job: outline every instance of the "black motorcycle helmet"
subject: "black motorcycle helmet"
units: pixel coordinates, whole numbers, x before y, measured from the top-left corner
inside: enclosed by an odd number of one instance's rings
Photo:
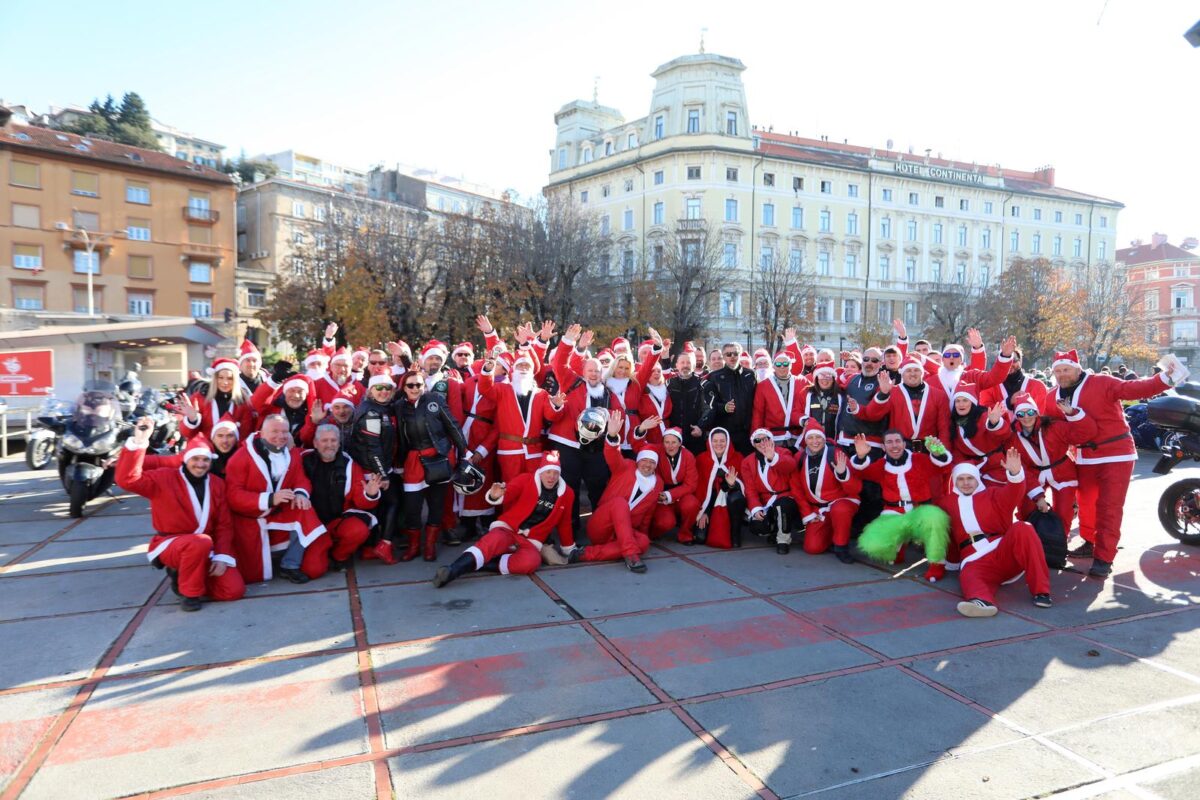
[[[483,472],[477,467],[469,462],[462,460],[457,465],[451,479],[454,490],[461,495],[465,496],[475,494],[483,488],[485,477]]]

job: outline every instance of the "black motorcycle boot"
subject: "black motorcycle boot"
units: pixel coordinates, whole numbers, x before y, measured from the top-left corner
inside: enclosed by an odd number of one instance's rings
[[[475,570],[475,559],[472,553],[464,553],[448,566],[439,567],[432,581],[434,588],[440,588],[464,574]]]

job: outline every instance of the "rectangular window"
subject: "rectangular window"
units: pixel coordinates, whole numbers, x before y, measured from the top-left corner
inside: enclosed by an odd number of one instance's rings
[[[944,208],[944,196],[935,196],[935,208]]]
[[[934,283],[941,283],[942,279],[942,263],[940,260],[931,261],[931,278]]]
[[[1173,267],[1172,273],[1173,273],[1172,277],[1190,277],[1190,268],[1187,266],[1177,266],[1179,265]]]
[[[209,262],[195,261],[190,261],[188,267],[189,281],[193,283],[212,283],[212,266]]]
[[[984,213],[989,215],[993,213],[993,205],[992,201],[984,201]]]
[[[652,254],[652,259],[650,265],[649,276],[653,277],[654,272],[661,269],[664,265],[665,249],[664,245],[659,244],[654,246]]]
[[[1014,231],[1010,233],[1010,239],[1009,248],[1011,252],[1015,253],[1019,251],[1019,231]]]
[[[1076,237],[1073,242],[1072,251],[1072,256],[1076,258],[1080,258],[1082,254],[1082,241],[1080,238]]]
[[[969,199],[960,199],[960,211],[969,211]]]
[[[292,240],[293,238],[293,244],[299,245],[303,245],[305,240],[305,235],[303,231],[297,230],[293,232]]]
[[[633,230],[634,224],[634,218],[632,210],[627,209],[623,211],[623,218],[622,220],[623,230],[628,231]]]
[[[13,284],[13,304],[15,308],[22,310],[33,310],[37,311],[44,310],[44,287],[40,285],[22,284]]]
[[[622,253],[622,268],[623,274],[627,277],[632,275],[634,268],[634,253],[632,249],[625,249]]]
[[[723,263],[725,268],[737,268],[737,244],[728,242],[724,244],[723,257]]]
[[[73,309],[76,313],[88,313],[89,309],[87,287],[73,287],[72,293]],[[92,306],[95,311],[102,311],[103,307],[103,294],[102,289],[93,286],[92,301]]]
[[[793,190],[796,192],[803,191],[804,187],[804,177],[793,177]]]
[[[855,198],[859,196],[859,186],[856,184],[848,184],[847,189],[848,197]]]
[[[915,192],[909,192],[909,205],[915,206],[919,205],[919,194]]]
[[[823,250],[818,253],[818,274],[822,276],[830,276],[830,252]]]
[[[800,273],[803,269],[803,259],[804,251],[797,248],[792,248],[789,252],[789,270],[794,273]]]
[[[917,241],[917,222],[913,220],[909,220],[906,224],[906,237],[907,241]]]
[[[832,182],[827,180],[822,180],[820,183],[820,193],[830,194],[832,191]]]
[[[891,202],[893,199],[893,190],[889,188],[883,188],[882,191],[882,200],[885,202]]]
[[[981,231],[981,248],[986,249],[991,249],[991,234],[990,229],[986,228]]]
[[[1143,307],[1145,311],[1157,311],[1159,306],[1159,291],[1154,289],[1144,291]]]
[[[74,210],[72,219],[74,228],[86,230],[91,232],[99,231],[100,225],[99,214],[91,212],[86,212]]]
[[[700,132],[700,113],[699,109],[689,109],[687,113],[687,133],[692,134]]]
[[[212,318],[212,298],[191,297],[190,300],[190,313],[193,318]]]
[[[766,203],[763,205],[762,220],[762,224],[765,226],[775,226],[775,206],[771,203]]]
[[[850,324],[855,324],[858,320],[857,309],[858,311],[858,301],[854,299],[845,299],[843,305],[843,322]]]
[[[264,308],[266,305],[266,287],[259,287],[251,286],[247,288],[247,306],[251,308]]]
[[[890,257],[886,255],[880,255],[879,260],[880,280],[885,281],[891,281],[890,266]]]
[[[566,167],[567,157],[567,153],[566,148],[560,148],[558,152],[558,169],[563,169]]]
[[[857,278],[858,258],[857,254],[847,254],[844,261],[845,277],[852,278]]]
[[[738,135],[738,124],[737,113],[733,111],[728,111],[726,119],[726,131],[727,135],[735,136]]]
[[[653,205],[653,224],[658,225],[664,224],[665,207],[663,202],[659,201]]]
[[[588,201],[589,192],[586,190],[580,192],[580,204],[586,204]]]
[[[966,283],[967,273],[967,263],[960,261],[956,265],[956,281],[961,285]]]
[[[149,316],[153,315],[153,295],[146,293],[130,293],[128,296],[128,313],[132,315]]]
[[[314,244],[316,249],[323,250],[326,246],[326,235],[322,232],[316,232],[314,235]]]
[[[988,288],[990,281],[990,272],[991,268],[990,265],[985,264],[980,267],[980,282],[981,288]]]
[[[128,276],[132,278],[148,279],[153,278],[151,257],[142,255],[130,255],[128,258]]]
[[[1052,238],[1052,256],[1062,256],[1062,236],[1057,235]]]
[[[150,220],[146,219],[128,218],[126,231],[128,240],[139,241],[151,241],[151,235]]]
[[[822,210],[819,214],[819,232],[831,232],[831,212],[827,210]]]
[[[932,240],[934,244],[943,244],[943,225],[940,223],[935,223],[932,227]]]
[[[738,222],[738,201],[735,199],[725,199],[725,221],[730,222]]]
[[[686,219],[693,220],[701,219],[701,200],[698,198],[688,198],[685,203],[685,211]]]
[[[205,192],[189,192],[188,208],[199,212],[203,212],[201,218],[207,218],[207,213],[210,209],[210,194]]]
[[[1038,256],[1041,252],[1041,233],[1034,233],[1031,238],[1031,253]]]
[[[600,222],[600,234],[604,236],[609,235],[611,231],[610,222],[610,216],[606,214],[601,217]]]
[[[1178,309],[1193,308],[1193,290],[1189,288],[1172,289],[1172,308]]]
[[[889,323],[894,319],[892,312],[892,301],[888,300],[879,300],[877,303],[877,321],[884,324]]]
[[[71,194],[93,197],[98,197],[98,174],[94,173],[72,170],[71,173]]]
[[[958,229],[958,234],[957,239],[959,247],[966,247],[968,242],[968,231],[966,225],[960,225]]]
[[[604,145],[605,151],[605,156],[613,154],[613,144],[611,140],[605,141]]]
[[[1075,222],[1073,223],[1076,225],[1083,225],[1083,217],[1082,213],[1076,213],[1074,217]]]
[[[1100,240],[1098,244],[1098,259],[1103,260],[1107,258],[1107,242],[1104,240]]]
[[[1042,217],[1042,213],[1040,208],[1034,208],[1033,211],[1033,217],[1032,217],[1034,221],[1040,221]]]
[[[775,184],[775,177],[774,173],[764,173],[763,178],[763,185],[769,187],[773,187]]]
[[[40,228],[40,206],[12,203],[12,223],[14,227],[33,228]]]
[[[814,300],[814,315],[817,322],[828,322],[829,318],[829,302],[827,298],[819,297]]]
[[[733,167],[726,167],[726,180],[732,182],[738,182],[738,169]]]
[[[697,166],[687,166],[687,180],[699,180],[701,177],[701,167]]]
[[[1010,208],[1010,216],[1014,218],[1020,218],[1020,205],[1012,205]]]
[[[791,227],[794,229],[802,229],[804,226],[804,209],[799,206],[792,207],[791,222]]]
[[[664,182],[664,170],[658,170],[653,173],[653,181],[654,185],[662,185]]]
[[[40,188],[40,166],[35,163],[15,161],[11,162],[10,179],[10,184],[30,188]]]
[[[326,219],[326,210],[324,206],[318,204],[314,205],[313,214],[315,220],[323,223]]]
[[[765,246],[761,248],[760,257],[760,268],[764,270],[772,268],[774,264],[774,248],[769,246]]]
[[[630,132],[627,137],[627,149],[632,149],[636,148],[637,144],[637,138],[636,133]]]
[[[739,318],[741,315],[741,294],[733,292],[720,292],[720,316],[727,318]]]
[[[43,265],[41,246],[35,245],[13,244],[13,267],[19,269],[28,269],[41,270]]]
[[[892,227],[890,218],[885,217],[880,220],[880,237],[883,239],[892,239]]]
[[[631,179],[626,179],[623,184],[625,193],[632,192],[634,187],[634,181]]]
[[[126,201],[131,203],[144,204],[150,204],[150,185],[145,182],[129,180],[126,185]]]
[[[914,302],[904,302],[904,320],[907,325],[911,326],[916,324],[917,310],[917,304]]]
[[[1054,223],[1062,223],[1063,219],[1063,215],[1062,211],[1054,211]]]
[[[855,235],[855,236],[859,234],[859,219],[857,213],[852,212],[847,215],[846,228],[846,235]]]
[[[293,203],[292,216],[299,218],[303,218],[306,216],[304,203],[299,201],[294,201]]]
[[[74,250],[73,264],[74,272],[78,274],[87,274],[90,272],[95,275],[100,273],[99,252],[94,251],[90,254],[85,250]]]
[[[905,260],[905,280],[910,283],[916,283],[916,259],[913,257],[907,257]]]
[[[656,115],[654,122],[654,139],[657,140],[662,139],[664,135],[664,127],[665,121],[663,115]]]

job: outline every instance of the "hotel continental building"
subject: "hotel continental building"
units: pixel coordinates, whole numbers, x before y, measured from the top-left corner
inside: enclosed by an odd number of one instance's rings
[[[655,248],[671,233],[683,240],[690,231],[707,230],[722,238],[723,267],[733,278],[713,312],[710,334],[724,338],[762,337],[750,319],[756,272],[767,267],[809,272],[815,277],[815,341],[836,348],[865,322],[884,324],[901,317],[918,336],[928,316],[928,294],[952,282],[980,292],[1016,258],[1044,257],[1065,269],[1114,260],[1116,222],[1122,203],[1056,186],[1053,167],[1025,171],[900,152],[891,148],[873,148],[773,132],[752,126],[741,76],[746,66],[736,58],[702,53],[679,57],[657,68],[648,114],[627,122],[619,110],[581,99],[565,104],[555,115],[557,132],[545,194],[553,199],[566,196],[599,215],[601,233],[613,243],[608,255],[597,268],[615,277],[652,273]]]

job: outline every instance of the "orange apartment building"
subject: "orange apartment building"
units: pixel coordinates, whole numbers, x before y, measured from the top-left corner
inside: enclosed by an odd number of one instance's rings
[[[1117,250],[1117,262],[1124,265],[1130,297],[1144,315],[1147,325],[1146,338],[1155,345],[1160,353],[1173,352],[1195,369],[1200,362],[1200,260],[1196,238],[1185,239],[1180,246],[1170,244],[1165,234],[1155,233],[1149,243],[1135,242],[1131,247]]]

